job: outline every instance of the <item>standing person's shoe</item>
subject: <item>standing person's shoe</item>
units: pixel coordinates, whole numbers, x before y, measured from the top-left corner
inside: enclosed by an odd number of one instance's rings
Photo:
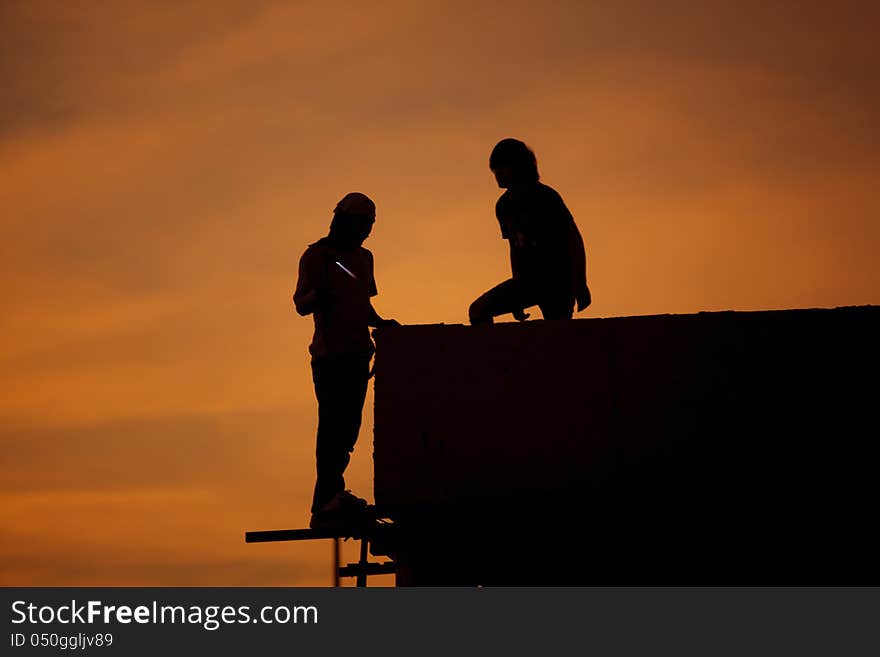
[[[328,502],[312,513],[310,521],[310,528],[325,531],[348,529],[364,523],[368,518],[367,510],[369,505],[367,501],[354,495],[349,491],[345,490],[339,492]]]

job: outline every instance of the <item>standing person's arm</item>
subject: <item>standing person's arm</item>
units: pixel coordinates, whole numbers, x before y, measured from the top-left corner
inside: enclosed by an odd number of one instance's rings
[[[400,324],[396,319],[385,319],[378,315],[378,314],[371,304],[370,309],[371,314],[368,320],[368,326],[374,327],[387,326],[399,326]]]
[[[293,300],[297,313],[303,316],[310,315],[321,302],[321,293],[324,287],[324,267],[318,254],[312,249],[307,249],[300,260],[298,278],[295,291],[293,295]]]

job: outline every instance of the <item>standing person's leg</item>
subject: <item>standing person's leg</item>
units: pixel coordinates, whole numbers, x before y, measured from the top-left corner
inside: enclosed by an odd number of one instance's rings
[[[345,489],[344,473],[358,437],[369,374],[369,355],[358,354],[315,359],[312,364],[313,376],[319,409],[319,415],[316,445],[316,458],[317,474],[312,507],[313,513]]]
[[[509,313],[514,313],[537,303],[525,285],[514,279],[508,279],[486,292],[473,302],[469,309],[469,319],[471,324],[486,324],[493,323],[494,317]]]

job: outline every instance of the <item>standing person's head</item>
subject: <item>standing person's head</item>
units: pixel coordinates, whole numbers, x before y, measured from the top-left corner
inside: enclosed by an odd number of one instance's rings
[[[499,187],[505,188],[538,182],[539,176],[535,154],[520,140],[509,138],[500,141],[493,149],[489,159],[490,170],[494,173]]]
[[[362,193],[352,192],[343,197],[336,206],[330,227],[329,238],[338,245],[345,248],[353,248],[361,246],[369,235],[375,220],[376,208],[372,200]]]

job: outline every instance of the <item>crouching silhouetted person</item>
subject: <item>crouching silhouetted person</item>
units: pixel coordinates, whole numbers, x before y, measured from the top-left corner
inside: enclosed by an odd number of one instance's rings
[[[297,284],[293,299],[297,312],[302,316],[313,314],[315,330],[309,350],[319,416],[316,444],[317,476],[312,505],[310,526],[316,530],[344,526],[366,510],[367,502],[345,490],[344,473],[358,437],[369,376],[369,365],[374,349],[368,327],[398,323],[394,320],[383,320],[372,307],[371,300],[377,293],[371,252],[361,246],[371,231],[375,218],[375,205],[367,196],[355,192],[345,196],[336,206],[328,235],[309,246],[301,257]]]
[[[507,189],[496,203],[496,215],[500,225],[502,237],[509,242],[512,277],[489,290],[472,303],[468,312],[471,324],[492,323],[495,316],[511,313],[519,320],[528,318],[525,309],[537,305],[545,319],[571,319],[576,304],[579,312],[591,304],[591,294],[587,284],[584,243],[573,217],[560,196],[554,189],[540,182],[535,155],[523,142],[515,139],[504,139],[497,144],[491,153],[489,164],[500,188]]]

